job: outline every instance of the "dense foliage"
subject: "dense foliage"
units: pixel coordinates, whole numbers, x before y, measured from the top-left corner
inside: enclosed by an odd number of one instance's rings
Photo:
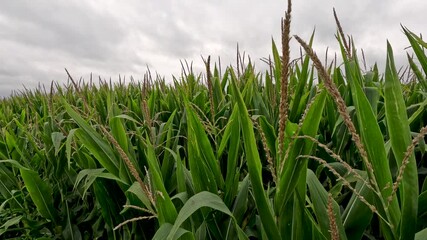
[[[287,94],[283,96],[282,63],[274,41],[269,71],[258,73],[250,62],[246,65],[239,55],[240,65],[222,70],[216,64],[211,73],[208,59],[206,74],[195,74],[189,65],[183,69],[182,76],[169,84],[159,77],[153,79],[148,72],[140,83],[135,81],[114,83],[99,80],[99,85],[71,79],[66,87],[53,83],[50,90],[29,90],[0,101],[0,238],[5,239],[95,239],[99,238],[120,239],[224,239],[378,239],[427,239],[427,192],[425,144],[427,117],[427,57],[423,51],[427,44],[414,34],[403,28],[416,57],[408,56],[409,68],[398,73],[394,64],[392,47],[388,46],[386,70],[382,75],[376,66],[367,72],[360,67],[354,44],[337,35],[344,63],[329,62],[324,69],[306,45],[307,54],[288,65]],[[281,122],[280,99],[286,99],[286,122]],[[279,124],[284,124],[284,138],[280,139]]]

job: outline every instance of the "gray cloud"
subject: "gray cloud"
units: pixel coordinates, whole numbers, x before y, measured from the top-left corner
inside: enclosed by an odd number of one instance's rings
[[[117,19],[111,18],[111,16],[105,13],[97,11],[89,6],[80,4],[74,1],[28,1],[6,1],[2,2],[1,14],[7,19],[2,26],[6,32],[5,38],[19,43],[37,48],[43,48],[60,53],[65,52],[74,57],[83,58],[94,58],[101,59],[109,56],[115,53],[115,46],[121,42],[122,36],[126,34],[126,30],[121,28],[117,23]]]
[[[90,73],[108,79],[117,79],[118,74],[140,78],[148,67],[169,79],[172,74],[179,75],[181,67],[179,61],[185,59],[194,62],[195,71],[203,71],[203,64],[200,56],[212,55],[213,60],[220,56],[222,65],[235,64],[236,44],[239,43],[240,49],[250,55],[259,69],[266,68],[258,59],[270,55],[272,36],[280,44],[280,20],[286,7],[286,1],[272,1],[244,0],[233,1],[219,0],[214,2],[190,0],[174,1],[149,1],[131,0],[124,2],[106,2],[101,0],[81,1],[74,0],[40,1],[23,0],[0,2],[0,76],[0,96],[6,96],[14,89],[22,89],[22,85],[32,89],[40,83],[48,86],[52,80],[66,82],[65,66],[77,79],[81,76],[88,80]],[[328,1],[303,0],[293,2],[292,34],[297,34],[308,40],[314,28],[316,29],[314,48],[322,57],[328,46],[330,55],[339,50],[335,37],[336,29],[331,8],[335,7],[345,32],[353,36],[358,49],[364,48],[369,66],[375,62],[384,63],[387,38],[392,44],[398,64],[405,64],[405,48],[408,44],[400,28],[401,23],[417,33],[425,33],[427,29],[421,20],[427,7],[427,2],[421,0],[391,1],[375,1],[363,0],[355,2],[334,0]],[[297,41],[292,41],[292,57],[299,57]]]

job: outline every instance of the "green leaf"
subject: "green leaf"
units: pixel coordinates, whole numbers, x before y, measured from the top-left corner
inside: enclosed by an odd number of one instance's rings
[[[381,192],[381,198],[376,199],[376,207],[378,210],[389,223],[395,227],[393,228],[383,221],[381,221],[381,228],[386,236],[386,238],[393,238],[397,233],[395,230],[399,224],[400,216],[401,214],[396,196],[393,196],[391,203],[389,207],[385,206],[392,191],[391,186],[393,182],[390,170],[389,162],[387,158],[384,141],[384,138],[370,104],[360,85],[362,81],[360,71],[355,60],[351,60],[346,59],[345,65],[346,75],[350,86],[353,103],[356,109],[356,113],[359,129],[360,136],[368,156],[368,158],[372,165],[374,176],[376,181]],[[345,52],[341,55],[345,56]]]
[[[427,191],[425,191],[419,195],[418,200],[418,215],[419,217],[423,216],[427,216]]]
[[[18,168],[18,169],[22,169],[29,170],[29,169],[21,165],[18,161],[12,159],[8,159],[6,160],[0,160],[0,163],[9,163],[14,166]]]
[[[117,196],[123,194],[120,192],[115,192],[119,190],[115,182],[106,180],[107,179],[97,178],[92,185],[93,187],[93,191],[96,200],[99,205],[103,219],[105,227],[112,233],[111,237],[117,235],[111,230],[116,226],[114,225],[124,221],[123,215],[120,215],[120,210],[122,206],[122,203],[119,203]]]
[[[330,221],[328,215],[328,192],[324,188],[317,178],[317,177],[312,171],[308,169],[307,172],[307,179],[306,179],[310,194],[310,198],[313,204],[313,210],[319,223],[320,228],[322,232],[325,236],[330,236]],[[337,203],[333,199],[333,209],[336,221],[336,223],[339,233],[340,239],[347,239],[347,237],[342,224],[341,216],[339,207]]]
[[[298,122],[300,116],[305,107],[307,99],[302,95],[306,95],[304,91],[308,84],[309,78],[313,76],[310,73],[310,68],[309,64],[310,60],[310,55],[305,55],[300,71],[296,71],[296,74],[294,74],[290,77],[297,79],[297,85],[296,85],[292,99],[291,105],[289,109],[289,117],[290,121],[294,122]],[[311,47],[314,39],[314,35],[315,31],[313,31],[309,42],[309,46]],[[305,106],[301,110],[300,106]],[[295,67],[299,68],[298,65]]]
[[[14,225],[16,225],[20,223],[22,218],[24,217],[22,216],[17,216],[15,217],[14,217],[8,220],[1,226],[0,227],[0,237],[3,233],[7,232],[8,228]]]
[[[63,99],[62,102],[67,112],[76,122],[80,127],[82,131],[76,131],[75,134],[80,140],[90,151],[104,168],[109,172],[115,175],[115,176],[119,176],[119,161],[116,156],[113,150],[107,141],[86,122],[78,113],[74,111],[70,105]]]
[[[139,124],[141,123],[132,117],[128,115],[124,114],[119,114],[119,115],[112,117],[114,118],[118,118],[128,120],[134,123]]]
[[[153,240],[163,240],[167,238],[173,227],[173,225],[169,223],[165,223],[160,226],[160,227],[156,232],[152,239]],[[179,239],[181,237],[185,236],[185,235],[189,237],[189,239],[195,239],[193,233],[189,231],[182,228],[178,228],[173,238],[173,240]]]
[[[393,53],[392,49],[389,43],[387,43],[387,60],[386,65],[384,93],[387,125],[393,153],[397,162],[398,167],[401,168],[404,163],[406,166],[402,181],[399,187],[402,204],[401,204],[400,237],[402,239],[413,239],[415,235],[417,217],[418,197],[418,179],[417,164],[414,155],[412,153],[407,164],[402,162],[405,156],[406,149],[411,143],[411,134],[406,109],[405,102],[403,98],[400,81],[395,67]]]
[[[254,192],[255,202],[264,228],[269,239],[280,239],[280,235],[275,222],[272,210],[263,187],[263,184],[261,172],[261,162],[256,142],[253,126],[241,94],[237,87],[235,73],[231,70],[230,70],[232,77],[232,86],[237,106],[239,107],[240,119],[244,142],[245,154],[247,162],[249,174]]]
[[[412,48],[420,63],[422,68],[423,68],[425,74],[427,75],[427,57],[424,52],[420,45],[425,44],[423,41],[410,31],[406,28],[402,26],[402,28],[410,43]]]
[[[80,171],[76,177],[76,179],[74,184],[74,188],[75,190],[82,180],[85,179],[83,187],[83,198],[86,194],[86,193],[93,183],[97,178],[101,178],[113,180],[119,183],[122,183],[125,187],[128,184],[121,179],[108,172],[103,172],[105,171],[104,167],[99,169],[84,169]]]
[[[36,206],[39,213],[44,217],[54,222],[57,218],[57,213],[54,207],[53,202],[53,192],[48,182],[42,180],[37,172],[22,168],[20,170],[21,176],[24,180],[25,186],[29,193],[32,200]]]
[[[416,233],[415,236],[414,240],[423,240],[427,239],[427,228],[424,229]]]
[[[166,239],[177,239],[177,233],[181,225],[195,212],[199,209],[203,207],[208,207],[222,212],[234,218],[232,214],[220,197],[210,192],[205,191],[197,194],[190,198],[184,205],[178,215],[175,222],[168,235]]]
[[[188,157],[191,174],[193,177],[193,181],[196,191],[198,192],[207,190],[215,194],[224,184],[224,181],[220,171],[219,165],[213,152],[213,149],[205,132],[203,126],[191,107],[189,101],[185,100],[185,104],[187,116],[188,136]]]
[[[227,145],[229,139],[231,135],[233,128],[234,127],[236,126],[235,121],[238,121],[238,111],[233,108],[233,110],[231,116],[230,116],[227,124],[223,134],[222,139],[220,143],[220,146],[217,152],[217,157],[219,158],[223,153]]]
[[[71,167],[71,163],[72,147],[72,140],[74,136],[74,133],[79,129],[71,129],[68,134],[66,141],[66,152],[68,165],[68,169],[72,168]]]
[[[361,239],[366,229],[370,225],[373,213],[367,205],[361,201],[357,194],[365,199],[370,203],[374,202],[373,201],[373,192],[367,187],[365,182],[359,179],[356,184],[355,189],[356,193],[353,193],[342,215],[342,220],[347,236],[349,240],[354,240]],[[360,172],[365,181],[369,181],[368,180],[366,172]]]
[[[408,54],[407,53],[407,58],[410,66],[414,74],[417,78],[418,80],[421,84],[425,92],[426,90],[427,92],[427,81],[426,77],[423,76],[420,70],[416,64],[415,63],[412,57]]]
[[[147,138],[146,140],[146,155],[148,163],[151,176],[151,180],[154,186],[154,193],[152,193],[156,195],[156,207],[160,224],[167,222],[172,223],[176,220],[177,213],[176,209],[172,202],[168,193],[165,188],[163,178],[158,161],[155,155],[153,147]]]
[[[121,119],[116,117],[113,117],[109,119],[109,120],[110,127],[112,134],[119,144],[124,151],[127,152],[128,150],[128,142],[129,142],[124,125]]]
[[[270,151],[272,156],[276,156],[276,140],[277,138],[273,127],[267,120],[265,116],[259,116],[259,124],[261,128],[264,133],[266,138],[266,142],[268,147]]]
[[[308,155],[312,152],[313,143],[312,141],[303,139],[296,139],[289,154],[288,159],[284,159],[283,173],[278,176],[279,182],[276,192],[275,201],[276,199],[275,206],[276,213],[282,212],[283,208],[288,200],[292,197],[293,192],[301,175],[305,175],[307,163],[307,159],[301,159],[297,157],[300,155]],[[324,89],[316,98],[312,104],[303,123],[300,135],[305,135],[313,137],[317,134],[326,99],[326,92]]]
[[[250,180],[249,182],[249,177],[248,175],[240,182],[237,196],[232,209],[233,215],[238,223],[242,223],[240,222],[243,221],[245,212],[247,211],[248,206],[248,199]]]
[[[154,212],[152,206],[148,197],[142,189],[139,183],[138,182],[134,182],[129,188],[126,192],[126,195],[133,194],[143,203],[146,208],[153,212]]]
[[[73,224],[72,225],[71,218],[69,209],[67,201],[65,202],[67,214],[66,224],[65,228],[62,233],[64,238],[64,239],[77,240],[81,240],[82,238],[81,233],[77,225]]]
[[[281,67],[282,63],[281,62],[281,58],[279,54],[278,50],[275,43],[273,39],[272,40],[272,51],[274,63],[274,77],[275,79],[277,92],[279,92],[278,90],[282,88],[280,88],[281,80]]]
[[[58,132],[53,132],[51,135],[52,140],[55,150],[55,156],[57,156],[60,150],[62,141],[65,137],[63,134],[64,133]]]
[[[240,174],[238,164],[240,158],[239,154],[241,138],[240,140],[240,125],[238,117],[239,117],[239,110],[236,105],[234,108],[227,127],[230,126],[231,129],[230,134],[231,135],[229,143],[227,161],[227,168],[225,186],[225,194],[224,201],[227,206],[231,206],[231,204],[236,195],[238,188],[238,183]]]

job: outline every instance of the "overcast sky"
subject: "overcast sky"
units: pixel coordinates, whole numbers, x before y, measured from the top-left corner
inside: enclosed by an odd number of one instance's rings
[[[271,52],[271,37],[280,43],[280,20],[286,8],[286,1],[227,0],[207,1],[193,0],[167,1],[129,0],[125,1],[97,0],[78,1],[74,0],[0,0],[0,96],[7,96],[14,90],[36,87],[39,83],[48,86],[52,80],[64,82],[68,79],[64,69],[68,69],[75,79],[82,77],[87,80],[91,72],[96,77],[117,80],[119,75],[141,79],[148,66],[152,72],[157,72],[170,81],[172,74],[178,76],[181,68],[180,60],[194,61],[194,70],[201,71],[203,64],[201,57],[211,55],[214,61],[219,55],[223,65],[235,64],[236,44],[254,59],[258,70],[266,67],[259,59],[268,56]],[[414,32],[427,34],[427,25],[424,18],[427,7],[427,1],[423,0],[364,0],[354,1],[332,0],[294,0],[291,32],[307,40],[315,27],[316,29],[314,49],[322,56],[328,46],[331,53],[338,50],[334,35],[336,31],[332,10],[335,7],[346,34],[351,34],[354,38],[358,49],[364,48],[368,64],[385,61],[386,40],[390,40],[399,64],[404,64],[408,44],[401,30],[400,23]],[[294,57],[298,56],[298,45],[294,39],[291,43]]]

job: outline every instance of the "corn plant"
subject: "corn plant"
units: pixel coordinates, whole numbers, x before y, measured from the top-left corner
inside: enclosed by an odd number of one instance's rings
[[[206,72],[197,74],[187,62],[183,63],[182,74],[169,83],[148,71],[141,81],[120,78],[117,83],[101,79],[77,80],[66,70],[69,80],[64,86],[53,82],[48,90],[44,87],[16,93],[0,101],[0,233],[2,239],[288,239],[427,239],[427,188],[425,151],[427,88],[427,57],[424,51],[427,45],[423,39],[402,26],[411,48],[408,52],[408,68],[397,71],[391,44],[387,43],[386,66],[382,74],[375,64],[369,71],[362,70],[356,46],[352,38],[345,35],[336,13],[337,39],[343,61],[321,62],[311,46],[315,40],[314,33],[307,43],[298,36],[292,36],[291,21],[292,4],[289,0],[282,24],[282,52],[272,40],[272,57],[263,59],[268,65],[268,71],[258,72],[251,61],[237,52],[238,64],[223,69],[217,64],[212,65],[209,57],[205,60]],[[299,44],[306,54],[295,60],[289,58],[292,43]]]

